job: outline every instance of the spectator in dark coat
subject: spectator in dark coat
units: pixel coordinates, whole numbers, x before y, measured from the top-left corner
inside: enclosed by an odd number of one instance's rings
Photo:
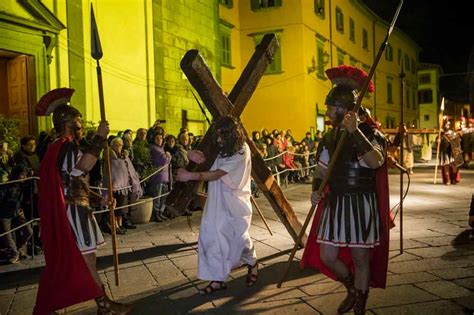
[[[0,234],[10,230],[22,224],[26,223],[26,219],[21,206],[23,195],[21,183],[13,183],[0,186]],[[0,244],[6,253],[7,259],[9,263],[16,263],[21,258],[27,258],[22,248],[32,236],[33,232],[31,226],[27,225],[14,232],[16,235],[16,243],[13,237],[13,233],[10,233],[5,236],[0,238]],[[26,178],[29,170],[22,164],[14,166],[9,177],[10,181]]]
[[[154,133],[152,139],[154,140],[150,144],[150,153],[153,166],[157,169],[162,169],[159,173],[155,174],[150,180],[149,184],[147,187],[149,195],[155,198],[153,203],[153,218],[155,222],[161,222],[167,219],[165,212],[165,203],[166,197],[156,198],[156,197],[164,194],[169,191],[169,181],[170,177],[169,170],[169,165],[172,158],[170,153],[164,151],[164,144],[165,132],[163,128],[159,127],[154,129]]]

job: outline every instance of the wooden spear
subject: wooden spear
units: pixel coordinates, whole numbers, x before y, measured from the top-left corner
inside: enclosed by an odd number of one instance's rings
[[[440,147],[441,141],[441,134],[443,126],[443,114],[445,106],[445,100],[443,96],[441,103],[440,111],[439,116],[439,128],[437,145],[436,158],[435,170],[434,177],[434,184],[436,184],[437,180],[437,174],[439,162]]]
[[[352,111],[357,113],[366,92],[368,88],[377,66],[388,43],[388,39],[393,31],[395,24],[403,4],[403,0],[400,0],[399,4],[387,32],[386,36],[379,49],[378,53],[370,70],[366,80],[364,83],[358,96],[357,102]],[[317,206],[312,205],[297,239],[294,247],[291,252],[285,271],[276,287],[280,288],[288,274],[292,261],[301,242],[303,236]],[[324,177],[318,189],[317,194],[322,195],[323,190],[326,185],[333,170],[336,161],[339,155],[348,133],[344,130],[329,163],[326,175]]]
[[[405,84],[404,77],[405,79],[405,74],[403,69],[404,65],[403,61],[401,61],[401,71],[399,75],[400,79],[400,126],[402,127],[403,133],[399,136],[401,136],[400,143],[400,159],[399,161],[403,166],[404,162],[404,141],[406,133],[405,130],[406,130],[404,122],[404,102]],[[399,219],[400,217],[400,254],[403,254],[403,185],[403,177],[405,172],[402,170],[400,170],[400,206],[399,210],[400,214]]]
[[[97,64],[96,68],[97,72],[98,87],[100,106],[100,113],[102,122],[106,121],[103,86],[101,69],[99,60],[102,58],[103,54],[98,31],[96,23],[92,3],[91,5],[91,52],[92,58],[96,60]],[[109,212],[113,253],[113,257],[115,280],[115,285],[119,286],[120,282],[119,277],[118,254],[117,251],[116,236],[115,207],[114,202],[109,202]],[[109,201],[112,201],[113,196],[112,177],[110,161],[110,155],[108,142],[106,142],[106,147],[104,152],[106,165],[105,169],[108,176],[108,195]]]

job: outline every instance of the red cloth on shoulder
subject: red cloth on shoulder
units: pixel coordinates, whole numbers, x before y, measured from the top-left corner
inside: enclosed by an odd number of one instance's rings
[[[58,169],[58,156],[62,147],[71,138],[63,137],[50,144],[40,166],[39,197],[38,203],[41,222],[41,236],[46,264],[40,279],[34,314],[38,315],[49,314],[56,310],[102,296],[103,292],[94,280],[77,245],[67,217],[63,186]]]
[[[378,210],[381,221],[380,238],[380,244],[371,250],[371,259],[370,266],[371,276],[369,286],[376,288],[386,288],[386,279],[387,273],[390,229],[392,225],[390,218],[388,181],[387,163],[377,169],[376,174]],[[324,207],[325,201],[323,198],[319,203],[316,212],[300,264],[301,268],[309,267],[320,271],[327,276],[335,280],[337,280],[335,275],[331,271],[320,259],[320,244],[316,242],[317,230]],[[354,266],[351,255],[350,248],[342,247],[339,252],[339,258],[354,274]]]

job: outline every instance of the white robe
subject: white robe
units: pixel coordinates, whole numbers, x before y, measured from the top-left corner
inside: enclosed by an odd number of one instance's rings
[[[245,264],[255,265],[256,255],[254,246],[249,234],[249,230],[252,214],[252,208],[250,200],[251,192],[250,186],[251,176],[251,158],[249,146],[245,143],[242,150],[230,157],[222,158],[218,156],[210,171],[219,169],[228,173],[219,179],[208,183],[208,196],[201,223],[198,246],[198,278],[210,281],[226,281],[232,269]]]

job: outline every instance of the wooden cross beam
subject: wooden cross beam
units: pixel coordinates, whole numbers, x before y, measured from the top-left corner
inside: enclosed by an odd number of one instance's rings
[[[273,59],[278,43],[275,34],[267,34],[263,38],[230,94],[226,96],[218,83],[214,78],[209,68],[197,50],[189,50],[181,61],[181,67],[191,83],[198,93],[215,120],[225,115],[230,114],[238,118],[244,110],[246,104],[255,90],[268,65]],[[295,241],[302,227],[293,210],[251,139],[247,136],[246,141],[250,148],[252,157],[252,176],[260,189],[269,201],[272,207],[292,237]],[[183,213],[197,191],[199,182],[177,182],[166,199],[166,205],[178,213]],[[200,165],[190,162],[185,169],[189,171],[208,171],[219,154],[216,148],[216,132],[212,123],[197,149],[203,152],[206,157],[206,162]],[[306,239],[306,235],[302,240],[300,245],[304,246]],[[247,134],[244,128],[244,133]]]
[[[435,129],[407,129],[407,133],[410,134],[437,134],[439,130]],[[382,128],[381,131],[386,134],[396,134],[398,133],[398,129],[386,129]]]

